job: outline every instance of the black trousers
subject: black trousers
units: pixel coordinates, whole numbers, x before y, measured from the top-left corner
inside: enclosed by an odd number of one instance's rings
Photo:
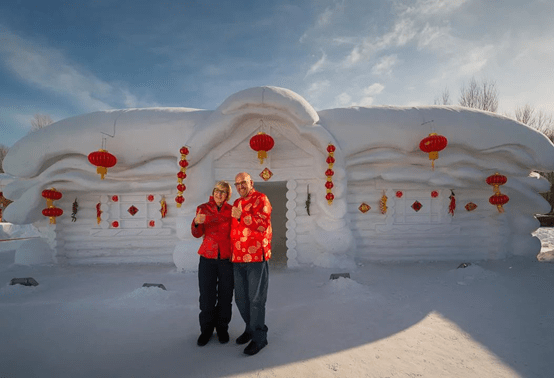
[[[213,328],[224,330],[228,330],[228,325],[231,319],[232,313],[232,303],[234,284],[233,264],[229,260],[223,259],[209,259],[201,256],[199,262],[198,277],[200,296],[199,300],[200,306],[200,312],[199,317],[201,332],[213,332]]]

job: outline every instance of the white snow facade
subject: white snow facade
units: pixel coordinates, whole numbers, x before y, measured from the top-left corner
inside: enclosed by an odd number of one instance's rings
[[[54,260],[72,263],[174,263],[179,269],[196,270],[198,241],[189,234],[197,204],[207,201],[214,183],[221,179],[233,182],[237,172],[247,171],[255,181],[255,187],[269,196],[273,206],[273,257],[291,267],[306,264],[328,267],[350,267],[354,262],[367,260],[394,261],[501,259],[510,255],[537,256],[541,242],[530,234],[540,226],[534,215],[550,212],[549,204],[539,193],[549,191],[549,183],[533,171],[554,171],[554,146],[543,134],[504,116],[465,108],[440,106],[420,107],[354,107],[316,111],[305,99],[290,90],[273,87],[255,87],[233,94],[214,111],[180,108],[132,109],[96,112],[63,120],[26,136],[11,148],[3,163],[5,171],[16,178],[4,188],[4,195],[13,201],[4,212],[5,219],[16,224],[34,223],[42,230]],[[102,181],[87,156],[101,147],[104,137],[107,150],[118,159]],[[53,187],[64,194],[55,204],[65,212],[52,226],[41,212],[46,203],[40,192]],[[433,169],[427,153],[419,149],[420,140],[435,132],[449,139],[447,147],[441,151]],[[496,172],[508,178],[499,190],[510,198],[502,213],[488,201],[493,192],[485,179]],[[260,130],[272,136],[275,142],[262,165],[248,143]],[[189,147],[183,207],[175,207],[181,146]],[[329,205],[325,186],[329,143],[335,146],[332,183],[334,199]],[[274,174],[266,182],[258,175],[266,168]],[[167,200],[167,215],[162,217],[161,200]],[[368,205],[369,211],[359,211],[362,204]],[[79,207],[72,220],[74,202]]]

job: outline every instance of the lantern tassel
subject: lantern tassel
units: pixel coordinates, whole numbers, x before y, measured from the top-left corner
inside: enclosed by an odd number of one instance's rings
[[[259,150],[261,151],[258,151],[258,159],[260,160],[260,164],[263,164],[264,159],[268,158],[267,157],[267,152],[263,150]]]
[[[101,179],[104,180],[104,177],[107,173],[107,169],[106,167],[98,166],[97,169],[97,174],[99,174],[101,175]]]

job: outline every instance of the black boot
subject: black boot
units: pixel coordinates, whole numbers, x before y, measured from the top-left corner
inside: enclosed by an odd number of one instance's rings
[[[251,341],[249,345],[244,349],[244,353],[248,355],[254,355],[256,354],[269,343],[265,340],[261,342]]]
[[[227,329],[223,328],[218,328],[216,329],[219,342],[222,344],[228,343],[230,338]]]
[[[244,333],[237,338],[236,343],[240,345],[248,343],[252,338],[252,335],[246,331]]]
[[[202,332],[197,341],[197,345],[203,347],[201,346],[205,346],[208,343],[211,338],[213,333],[213,329],[211,330]]]

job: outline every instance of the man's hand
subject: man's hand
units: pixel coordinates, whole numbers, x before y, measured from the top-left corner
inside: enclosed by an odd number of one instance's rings
[[[233,217],[238,220],[240,219],[242,212],[242,207],[240,201],[238,207],[234,206],[232,208],[232,217]]]
[[[198,213],[195,218],[194,221],[195,224],[203,224],[205,221],[206,215],[204,214]]]

